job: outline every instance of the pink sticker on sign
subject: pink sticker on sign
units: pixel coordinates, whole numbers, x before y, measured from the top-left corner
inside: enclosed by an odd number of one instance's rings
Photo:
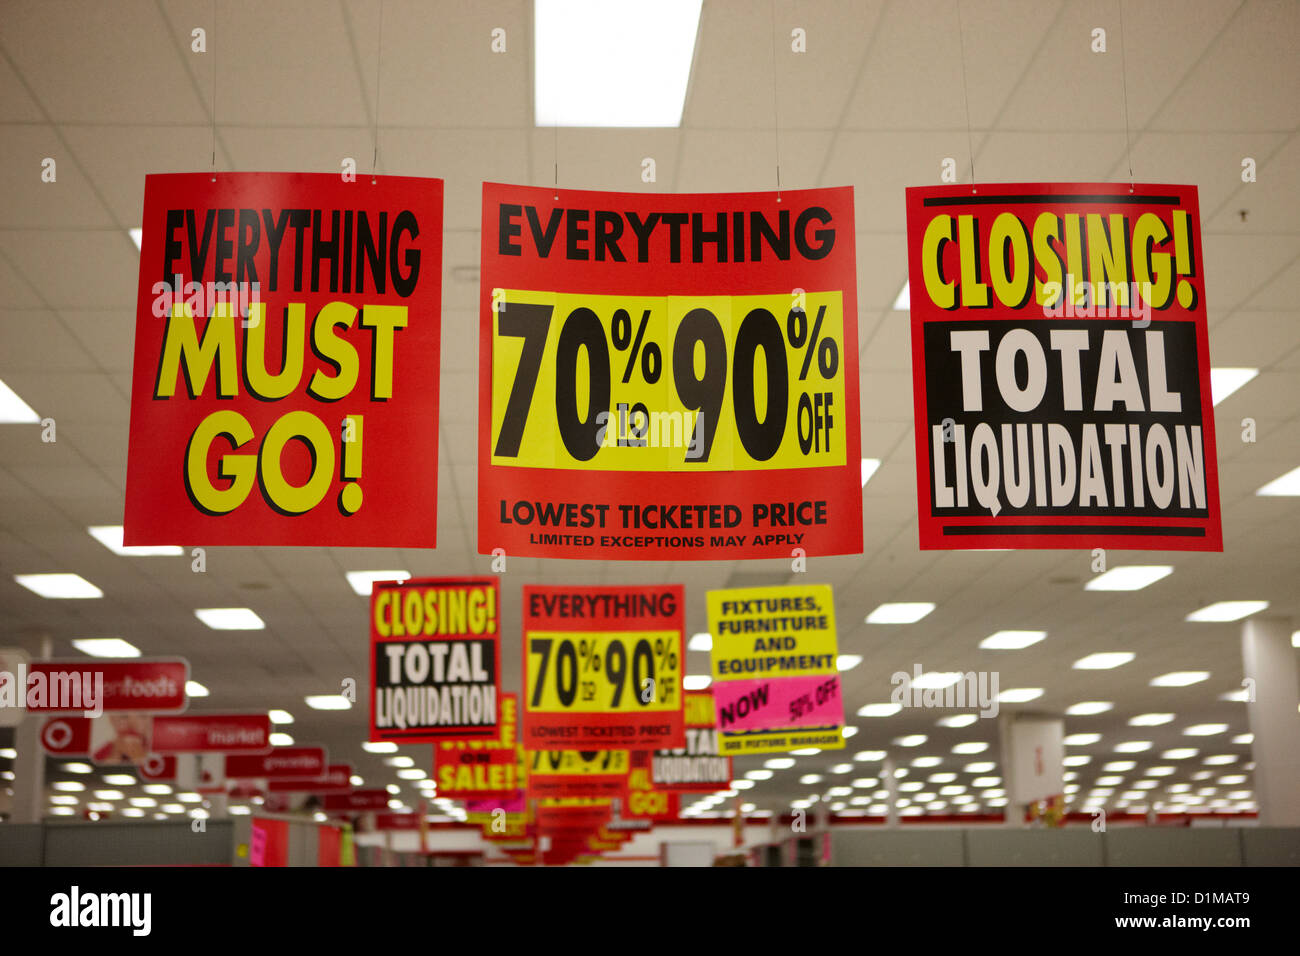
[[[796,728],[838,726],[842,719],[842,706],[839,675],[793,675],[776,679],[746,679],[715,682],[713,686],[720,730],[726,732],[758,731],[778,727]]]

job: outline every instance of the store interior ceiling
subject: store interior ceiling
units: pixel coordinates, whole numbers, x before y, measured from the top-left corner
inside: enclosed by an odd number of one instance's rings
[[[1173,767],[1146,790],[1165,801],[1196,793],[1201,806],[1249,807],[1251,746],[1242,688],[1241,622],[1187,622],[1189,613],[1220,600],[1259,600],[1300,628],[1300,498],[1255,493],[1300,464],[1300,56],[1300,6],[1289,0],[1128,0],[1084,0],[967,0],[948,0],[704,1],[681,128],[552,128],[534,124],[532,3],[384,2],[380,59],[380,2],[217,0],[185,0],[78,3],[5,2],[0,27],[0,378],[57,430],[57,442],[42,442],[40,425],[0,424],[0,644],[79,659],[73,639],[122,637],[149,656],[183,655],[208,693],[191,711],[288,710],[297,743],[321,743],[373,786],[395,783],[411,807],[420,793],[378,754],[365,753],[368,605],[346,582],[345,571],[402,569],[417,577],[491,572],[476,540],[480,182],[488,181],[641,192],[759,191],[782,187],[855,187],[862,454],[881,463],[862,490],[864,554],[810,559],[803,575],[785,561],[606,562],[509,558],[502,586],[504,687],[518,689],[522,585],[686,583],[686,635],[704,632],[707,589],[805,582],[834,585],[840,652],[862,660],[842,673],[847,723],[858,728],[844,750],[807,754],[744,792],[743,799],[770,811],[850,786],[858,811],[882,800],[874,751],[892,750],[912,782],[949,772],[966,801],[935,795],[933,813],[997,812],[997,772],[968,765],[1000,760],[996,720],[942,727],[949,710],[906,709],[890,717],[858,716],[861,706],[889,701],[896,671],[998,671],[1001,689],[1041,689],[1041,696],[1002,711],[1061,715],[1081,701],[1112,704],[1097,715],[1066,715],[1066,733],[1100,736],[1070,745],[1073,805],[1101,786],[1114,806],[1153,767]],[[120,557],[86,530],[122,522],[139,253],[128,231],[140,224],[145,174],[210,169],[216,70],[215,170],[338,172],[345,156],[370,174],[377,127],[378,175],[440,176],[446,183],[437,549],[207,548],[204,573],[184,556]],[[945,157],[969,183],[973,156],[977,182],[1128,182],[1189,183],[1199,186],[1212,366],[1259,371],[1216,409],[1224,552],[1107,552],[1106,565],[1166,565],[1174,572],[1136,592],[1086,591],[1096,559],[1090,551],[920,551],[918,545],[909,314],[896,303],[907,278],[904,187],[938,182]],[[99,600],[47,600],[17,585],[14,574],[73,571],[103,590]],[[193,612],[208,607],[251,607],[267,626],[259,631],[212,631]],[[913,624],[865,624],[873,609],[887,602],[933,602],[935,610]],[[345,678],[358,680],[358,703],[346,711],[313,711],[304,698],[338,693]],[[1001,630],[1046,631],[1045,638],[1021,650],[981,650],[983,639]],[[1099,652],[1130,652],[1133,660],[1108,670],[1075,669],[1073,662]],[[1187,687],[1152,687],[1152,679],[1175,671],[1209,674]],[[57,157],[57,184],[40,182],[42,158]],[[192,28],[208,29],[208,53],[191,53]],[[708,654],[690,651],[688,673],[708,674]],[[736,759],[736,777],[763,766],[764,756]],[[793,27],[806,31],[807,53],[788,52]],[[1174,715],[1159,726],[1131,725],[1142,714]],[[491,53],[491,32],[504,27],[507,52]],[[1096,27],[1107,30],[1108,52],[1091,51]],[[428,745],[402,748],[428,770]],[[656,182],[642,182],[643,158],[655,159]],[[1257,182],[1242,182],[1244,158],[1254,159]],[[1244,419],[1253,419],[1256,441],[1242,441]],[[51,779],[73,779],[51,760]],[[1187,728],[1222,724],[1204,737]]]

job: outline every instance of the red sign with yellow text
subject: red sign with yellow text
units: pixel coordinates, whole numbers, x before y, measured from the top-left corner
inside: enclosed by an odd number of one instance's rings
[[[522,724],[522,742],[527,751],[607,751],[682,746],[685,742],[682,683],[684,662],[682,585],[644,587],[525,586],[524,590],[523,659],[525,709]]]
[[[500,699],[499,735],[497,739],[445,739],[434,743],[434,772],[438,795],[450,799],[481,800],[489,799],[504,800],[515,796],[523,790],[527,776],[524,764],[524,752],[517,742],[518,702],[517,694],[505,693]]]
[[[326,174],[221,172],[146,176],[139,279],[124,531],[126,546],[162,544],[435,547],[436,528],[443,182],[409,177],[351,178]]]
[[[729,194],[626,194],[487,184],[483,186],[480,325],[479,551],[523,556],[639,560],[789,559],[795,547],[809,555],[854,554],[862,551],[855,233],[852,187]]]
[[[908,234],[920,547],[924,549],[1003,548],[1096,548],[1221,551],[1222,542],[1199,206],[1196,186],[1035,183],[921,187],[907,190]]]

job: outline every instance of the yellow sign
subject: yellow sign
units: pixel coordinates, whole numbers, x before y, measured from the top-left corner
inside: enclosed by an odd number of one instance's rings
[[[528,631],[527,638],[527,671],[525,685],[530,695],[529,710],[533,712],[586,713],[638,713],[673,711],[681,709],[682,661],[677,651],[681,634],[675,631],[565,632]]]
[[[846,464],[846,423],[843,300],[840,291],[808,292],[798,289],[771,295],[662,297],[569,294],[501,289],[493,312],[491,464],[518,467],[626,471],[717,471],[816,468]]]
[[[832,588],[824,584],[708,591],[707,615],[713,646],[711,654],[712,688],[717,711],[720,755],[787,751],[798,748],[843,749],[843,705],[837,662],[838,652]]]

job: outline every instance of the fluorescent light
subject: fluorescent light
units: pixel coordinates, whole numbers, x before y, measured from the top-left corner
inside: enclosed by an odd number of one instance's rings
[[[701,632],[693,634],[688,643],[688,650],[707,652],[712,650],[713,643],[711,633],[707,632]]]
[[[1245,733],[1234,736],[1231,740],[1232,743],[1242,745],[1248,745],[1253,744],[1254,738],[1253,733]]]
[[[1162,759],[1179,760],[1191,758],[1197,756],[1198,750],[1194,748],[1174,748],[1176,749],[1167,750],[1162,753]]]
[[[1096,591],[1133,591],[1142,589],[1172,574],[1174,568],[1170,566],[1119,566],[1102,573],[1085,584],[1085,590]]]
[[[220,630],[257,630],[265,628],[265,624],[257,614],[248,608],[206,608],[193,611],[197,618],[210,628]]]
[[[1065,714],[1073,716],[1085,716],[1094,715],[1106,712],[1113,708],[1113,703],[1105,701],[1084,701],[1072,705],[1066,709]]]
[[[1187,615],[1185,619],[1190,622],[1230,622],[1242,619],[1270,607],[1268,601],[1252,600],[1242,601],[1221,601],[1199,609]]]
[[[1063,766],[1082,766],[1088,764],[1091,760],[1091,755],[1068,755],[1063,760]]]
[[[91,638],[89,639],[74,639],[71,643],[75,649],[89,656],[104,658],[136,658],[141,656],[141,651],[131,643],[119,638]]]
[[[1209,672],[1172,672],[1154,678],[1149,682],[1150,686],[1161,687],[1183,687],[1209,679]]]
[[[881,464],[881,460],[872,458],[861,458],[861,484],[863,488],[879,468]]]
[[[211,695],[207,687],[196,681],[188,680],[185,689],[187,697],[206,697]]]
[[[1098,652],[1077,660],[1072,666],[1075,669],[1110,669],[1121,666],[1130,662],[1135,658],[1135,654],[1131,652]]]
[[[859,728],[852,725],[846,725],[841,728],[842,737],[846,739],[850,738],[859,732]]]
[[[29,406],[4,382],[0,380],[0,423],[39,423],[42,418]]]
[[[799,779],[800,784],[814,784],[819,782],[823,779],[821,775],[811,773],[802,775]]]
[[[311,708],[317,710],[351,710],[352,702],[340,695],[311,695],[304,698],[305,703]]]
[[[282,732],[274,732],[269,735],[269,743],[273,746],[292,746],[294,743],[294,738],[289,734]]]
[[[1219,695],[1218,699],[1230,702],[1249,702],[1249,697],[1247,689],[1243,688],[1238,690],[1227,692]]]
[[[1012,650],[1025,648],[1041,641],[1047,636],[1047,631],[1023,630],[1003,630],[990,635],[980,642],[979,647],[983,649]]]
[[[100,598],[104,595],[101,590],[77,574],[71,573],[44,573],[42,574],[22,574],[14,576],[15,581],[22,586],[45,598],[58,599],[83,599]]]
[[[1236,762],[1238,756],[1231,754],[1222,754],[1220,755],[1213,755],[1207,756],[1203,759],[1203,763],[1210,765],[1221,765],[1230,764]]]
[[[67,772],[79,774],[85,774],[92,773],[94,769],[90,764],[79,762],[69,762],[62,765],[62,769]]]
[[[1220,734],[1225,732],[1229,729],[1227,724],[1219,723],[1208,723],[1188,726],[1183,731],[1183,735],[1196,736],[1210,736]]]
[[[902,708],[900,704],[894,703],[874,703],[865,705],[857,711],[857,716],[872,717],[889,717],[899,712]]]
[[[128,229],[128,234],[138,251],[142,248],[142,238],[143,232],[142,228],[137,227]]]
[[[942,764],[942,758],[935,756],[920,756],[915,758],[911,761],[911,765],[918,768],[931,768]]]
[[[52,784],[53,789],[66,792],[81,792],[86,790],[85,784],[79,781],[57,781]]]
[[[685,690],[696,691],[700,691],[708,688],[711,684],[712,677],[708,675],[687,675],[683,677],[683,686]]]
[[[937,722],[938,725],[953,728],[960,728],[968,726],[975,723],[978,719],[977,715],[973,714],[959,714],[940,718]]]
[[[910,311],[910,281],[905,281],[894,301],[892,307],[893,311]]]
[[[953,746],[952,751],[955,754],[970,755],[982,753],[987,750],[989,745],[984,742],[965,742]]]
[[[967,763],[963,768],[963,772],[974,774],[985,774],[993,771],[996,767],[995,762],[989,761]],[[982,785],[975,781],[973,785]]]
[[[837,656],[837,670],[842,672],[850,670],[858,666],[863,660],[862,655],[842,654]]]
[[[358,775],[354,774],[350,776],[349,781],[353,787],[362,787],[364,784],[364,779]]]
[[[820,748],[798,748],[789,752],[794,756],[812,756],[821,752]]]
[[[959,672],[925,672],[911,681],[911,687],[922,689],[942,689],[958,683],[964,675]]]
[[[865,622],[876,624],[909,624],[921,620],[935,609],[936,604],[927,602],[900,602],[881,604],[866,617]]]
[[[764,767],[774,770],[788,769],[795,766],[796,761],[792,758],[771,758],[764,761]]]
[[[172,793],[172,788],[168,785],[163,783],[145,784],[142,789],[145,793],[153,795],[168,795]]]
[[[17,752],[15,748],[9,747],[11,748],[0,748],[0,758],[7,759],[13,759],[17,757]]]
[[[273,709],[268,712],[268,717],[273,724],[281,725],[285,725],[294,723],[294,719],[291,713],[281,709]]]
[[[860,762],[871,762],[882,761],[886,755],[885,751],[875,750],[868,750],[855,753],[853,760]]]
[[[1041,688],[1014,688],[1001,692],[997,697],[998,702],[1003,703],[1022,703],[1034,700],[1042,696],[1045,691]]]
[[[369,753],[395,753],[398,748],[396,743],[385,741],[380,742],[362,742],[362,749]]]
[[[414,766],[414,758],[404,755],[400,755],[383,760],[386,765],[401,768],[409,768]]]
[[[1115,752],[1120,753],[1135,753],[1144,752],[1151,749],[1153,743],[1149,741],[1126,741],[1117,744],[1114,748]]]
[[[1171,713],[1149,713],[1135,716],[1129,719],[1128,724],[1131,726],[1157,726],[1169,723],[1175,719],[1175,715]]]
[[[660,0],[655,4],[609,3],[604,0],[536,0],[534,8],[534,60],[535,122],[537,126],[593,127],[680,127],[699,25],[702,0]]]
[[[94,538],[114,553],[123,556],[175,556],[183,554],[183,549],[178,546],[137,546],[127,547],[123,546],[123,526],[93,526],[86,529]]]
[[[377,582],[398,582],[408,580],[411,576],[409,572],[400,570],[379,571],[353,571],[345,572],[346,579],[356,594],[363,596],[371,596],[373,584]]]
[[[761,769],[756,769],[745,772],[745,778],[752,780],[766,780],[771,779],[774,775],[773,770]]]
[[[124,799],[123,791],[108,789],[94,791],[94,795],[98,800],[105,801],[112,801]],[[131,782],[135,783],[133,777]]]
[[[1101,741],[1101,734],[1097,733],[1076,733],[1065,736],[1064,740],[1065,746],[1087,746]]]
[[[1232,367],[1210,368],[1212,402],[1215,407],[1258,375],[1258,368]]]
[[[1256,492],[1256,496],[1300,496],[1300,468],[1299,466],[1259,488]],[[1,415],[0,420],[4,420]]]
[[[927,735],[917,734],[899,737],[894,739],[894,744],[901,747],[914,747],[919,746],[925,743],[927,739]]]
[[[397,771],[396,774],[400,779],[415,780],[420,780],[428,776],[425,771],[419,768],[406,768]]]

